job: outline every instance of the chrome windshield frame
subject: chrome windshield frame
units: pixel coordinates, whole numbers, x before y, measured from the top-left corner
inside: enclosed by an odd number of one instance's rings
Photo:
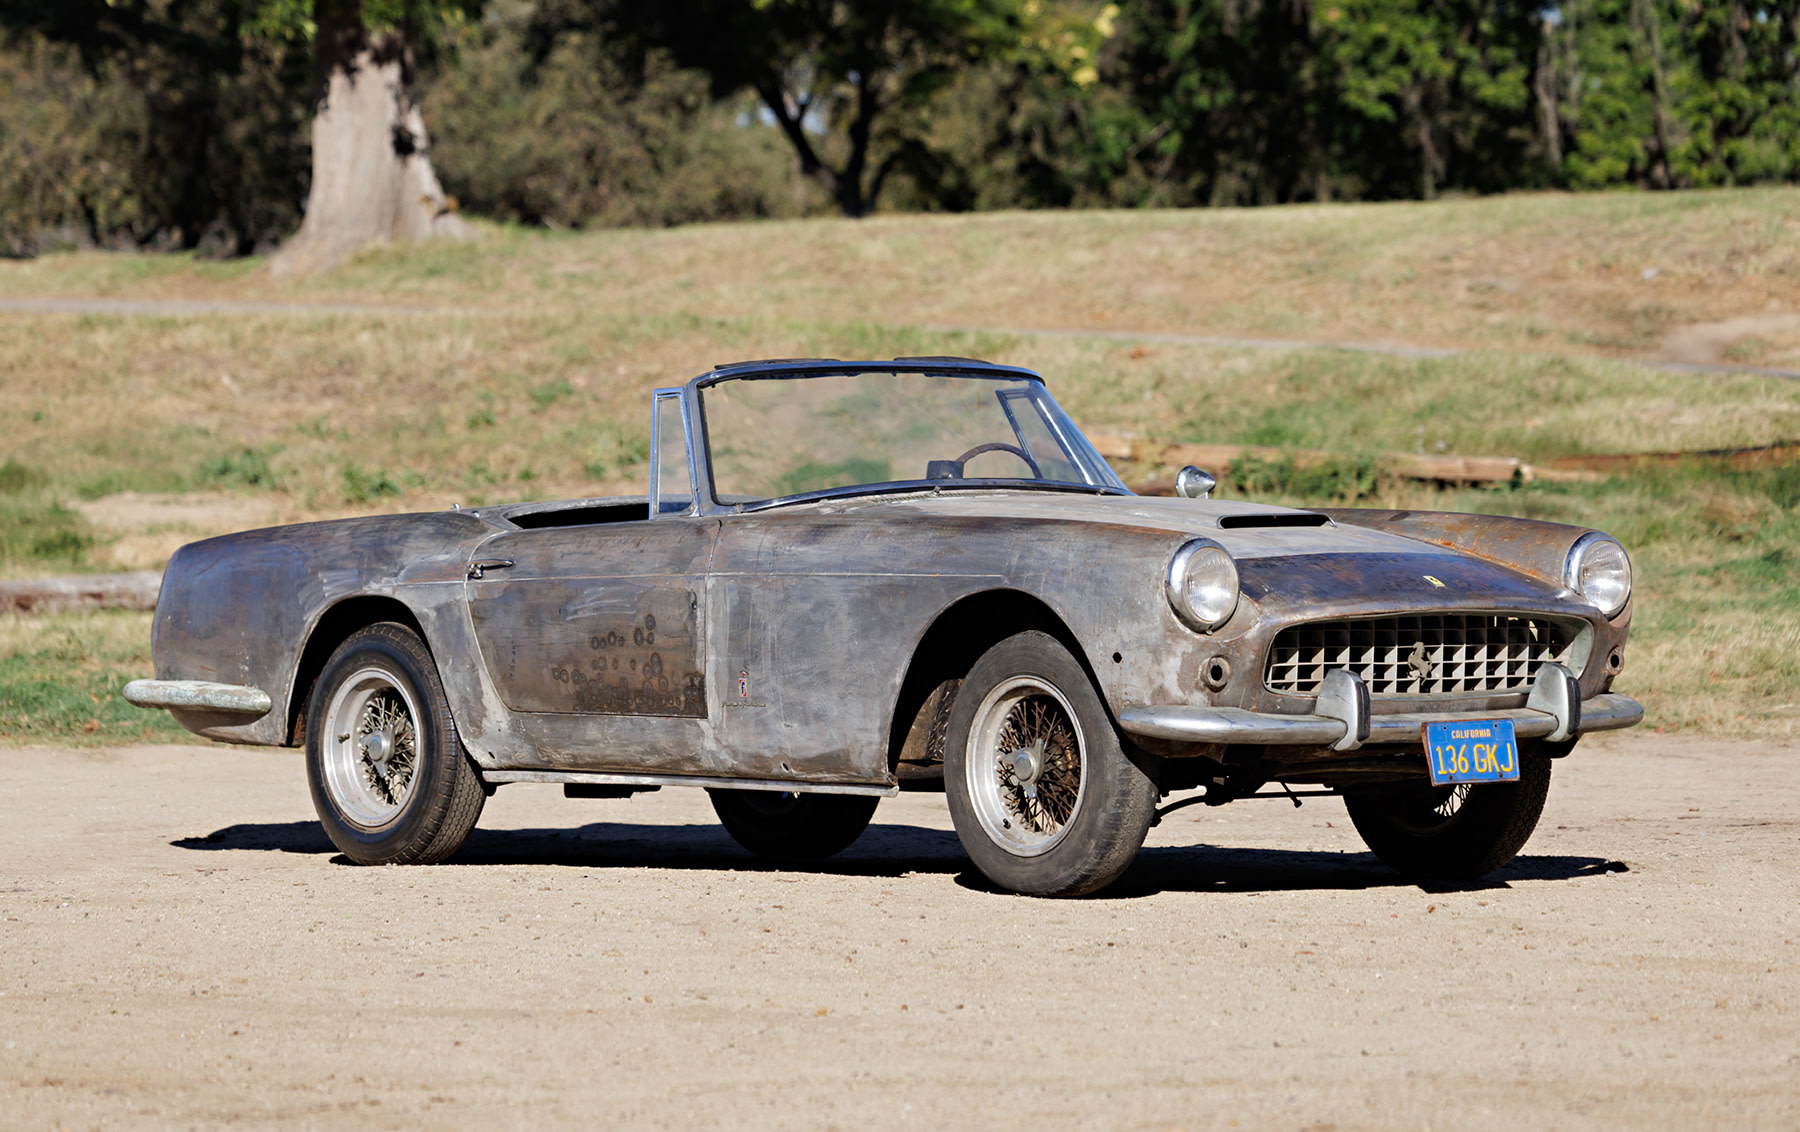
[[[1034,384],[1051,405],[1057,405],[1041,375],[1029,369],[961,358],[899,358],[890,360],[797,359],[722,365],[689,381],[681,390],[684,427],[687,433],[689,464],[700,516],[739,514],[836,499],[914,494],[1011,491],[1018,492],[1130,496],[1134,495],[1057,404],[1058,414],[1046,414],[1045,424],[1088,483],[1008,479],[908,480],[830,488],[782,497],[727,504],[717,499],[710,459],[710,441],[701,392],[710,386],[733,381],[802,380],[811,377],[853,375],[861,373],[911,373],[949,378],[970,377],[1024,381]],[[655,507],[656,461],[652,460],[652,511]],[[656,390],[658,397],[674,390]],[[1056,419],[1059,413],[1069,427]]]

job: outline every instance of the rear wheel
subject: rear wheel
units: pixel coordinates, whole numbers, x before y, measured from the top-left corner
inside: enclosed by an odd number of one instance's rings
[[[1142,844],[1154,814],[1157,790],[1151,778],[1128,756],[1085,670],[1062,644],[1047,634],[1033,631],[1009,637],[982,655],[958,690],[945,743],[946,796],[958,837],[978,869],[997,885],[1025,894],[1071,896],[1094,892],[1115,880],[1130,864]]]
[[[708,788],[714,810],[730,836],[743,848],[762,857],[796,860],[823,859],[845,850],[860,836],[872,818],[880,799],[868,796]]]
[[[1551,779],[1551,763],[1541,750],[1521,743],[1520,780],[1513,783],[1466,784],[1438,787],[1425,783],[1365,788],[1344,793],[1345,806],[1354,826],[1371,851],[1396,870],[1414,879],[1473,880],[1503,867],[1514,858],[1532,834],[1541,815]]]
[[[307,711],[307,769],[315,808],[328,837],[349,859],[361,864],[426,864],[443,860],[458,850],[478,820],[486,796],[476,770],[460,743],[434,660],[418,636],[402,625],[384,622],[356,632],[335,651],[321,674]]]

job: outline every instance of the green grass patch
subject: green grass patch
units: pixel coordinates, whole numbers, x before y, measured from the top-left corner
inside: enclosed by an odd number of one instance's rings
[[[121,690],[128,680],[154,675],[150,654],[150,613],[102,612],[0,619],[0,742],[8,745],[47,744],[67,746],[115,745],[120,743],[200,741],[173,721],[167,713],[136,708],[124,701]]]
[[[275,488],[281,485],[271,463],[272,458],[280,452],[279,446],[266,449],[244,446],[235,450],[213,455],[199,465],[196,475],[197,486],[232,488]]]
[[[95,545],[95,537],[80,514],[39,492],[24,495],[0,495],[0,573],[17,575],[34,572],[45,574],[79,572],[89,568],[89,555]]]

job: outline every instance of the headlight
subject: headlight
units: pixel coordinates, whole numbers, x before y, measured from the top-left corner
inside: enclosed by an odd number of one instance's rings
[[[1239,599],[1239,575],[1234,560],[1223,547],[1209,539],[1195,539],[1183,545],[1171,559],[1165,584],[1168,599],[1179,618],[1194,629],[1208,633],[1224,624],[1235,610]]]
[[[1623,547],[1612,537],[1599,532],[1591,532],[1578,539],[1570,550],[1566,566],[1566,584],[1610,618],[1622,609],[1631,595],[1631,568],[1629,559]]]

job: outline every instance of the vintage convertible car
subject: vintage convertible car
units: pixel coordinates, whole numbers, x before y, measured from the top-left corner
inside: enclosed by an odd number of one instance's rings
[[[125,695],[219,741],[304,747],[312,795],[326,832],[349,859],[366,863],[438,862],[458,850],[494,788],[515,781],[561,783],[570,797],[619,797],[672,784],[706,787],[724,827],[747,849],[772,856],[827,857],[859,836],[881,798],[905,789],[943,789],[962,845],[993,883],[1024,893],[1074,895],[1105,887],[1129,865],[1168,794],[1213,805],[1300,785],[1341,795],[1357,830],[1380,858],[1414,877],[1474,877],[1506,864],[1532,833],[1553,767],[1586,732],[1636,724],[1642,707],[1612,691],[1631,617],[1629,559],[1612,537],[1579,527],[1488,516],[1397,511],[1299,510],[1208,498],[1212,477],[1186,468],[1177,499],[1134,496],[1029,371],[954,357],[875,361],[799,360],[728,365],[653,396],[649,495],[352,519],[239,533],[184,546],[168,565],[154,620],[155,680],[134,682]]]

